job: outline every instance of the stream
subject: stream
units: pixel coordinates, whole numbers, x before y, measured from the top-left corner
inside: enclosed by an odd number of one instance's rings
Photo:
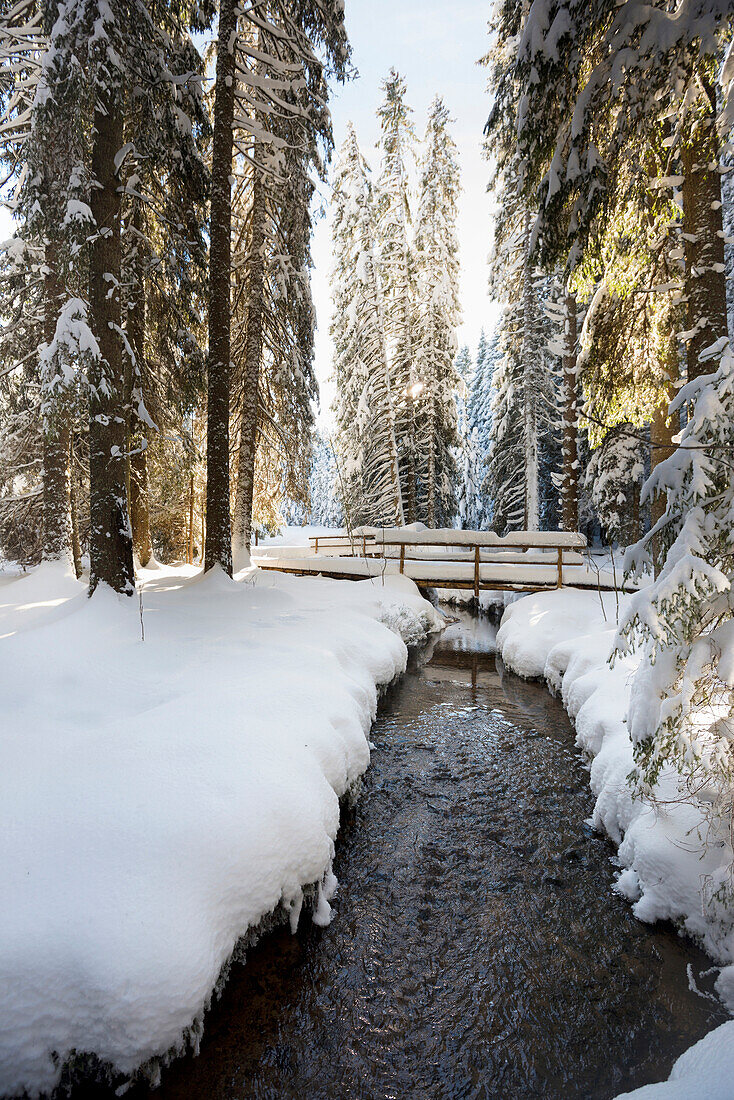
[[[606,1100],[620,1092],[667,1076],[674,1059],[726,1016],[716,1005],[689,990],[687,963],[696,976],[710,965],[706,957],[667,926],[647,926],[635,920],[628,903],[614,893],[614,847],[586,824],[594,803],[569,719],[543,686],[509,675],[494,654],[494,629],[486,619],[463,614],[433,645],[413,656],[408,673],[384,697],[371,737],[375,747],[361,797],[342,823],[334,869],[340,882],[331,926],[319,930],[306,917],[295,937],[285,928],[265,937],[232,972],[223,995],[207,1017],[200,1055],[176,1061],[164,1073],[160,1089],[131,1089],[128,1100],[226,1100],[297,1098],[301,1100],[413,1100],[473,1098],[568,1100]]]

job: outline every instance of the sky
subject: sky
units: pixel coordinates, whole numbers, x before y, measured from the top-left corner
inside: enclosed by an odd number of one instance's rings
[[[459,346],[466,343],[474,353],[481,328],[493,329],[500,307],[490,301],[487,289],[487,257],[491,241],[491,197],[485,192],[490,168],[482,153],[482,134],[489,107],[485,69],[475,63],[486,51],[489,4],[482,0],[400,0],[345,0],[346,24],[359,77],[344,86],[334,86],[330,103],[337,149],[344,139],[348,120],[353,122],[363,151],[376,177],[379,169],[378,151],[379,125],[375,112],[382,98],[381,83],[393,66],[405,79],[407,86],[406,102],[413,108],[413,121],[419,138],[424,134],[428,106],[437,93],[444,99],[454,121],[451,131],[458,147],[462,181],[458,226],[461,266],[460,298],[464,321],[458,333]],[[321,425],[327,428],[331,422],[329,410],[334,390],[328,380],[331,373],[331,343],[328,330],[332,310],[328,283],[332,257],[328,205],[325,216],[316,223],[313,244],[313,293],[317,316],[316,371],[321,390]],[[321,191],[328,203],[329,186]]]

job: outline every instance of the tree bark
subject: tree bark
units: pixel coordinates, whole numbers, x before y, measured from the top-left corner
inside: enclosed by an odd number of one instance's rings
[[[230,336],[231,314],[230,286],[231,268],[231,183],[235,89],[235,52],[237,21],[235,0],[222,0],[220,4],[215,93],[210,238],[209,349],[207,393],[207,462],[205,571],[219,565],[228,575],[232,576],[232,543],[230,509],[229,433],[230,397]]]
[[[153,553],[149,517],[149,502],[147,460],[147,449],[140,449],[140,444],[134,440],[130,461],[130,515],[134,552],[141,567],[148,566]]]
[[[187,564],[192,565],[193,561],[194,529],[194,502],[195,498],[194,489],[194,475],[192,471],[190,476],[189,491],[189,520],[187,550]]]
[[[727,334],[726,292],[721,185],[721,176],[718,170],[720,142],[716,127],[716,96],[714,83],[702,73],[701,77],[703,110],[691,125],[682,149],[684,180],[682,189],[683,207],[683,234],[686,273],[687,331],[692,334],[688,340],[688,380],[710,372],[716,362],[700,362],[701,352]]]
[[[411,395],[407,400],[407,438],[404,450],[405,512],[405,523],[410,524],[416,523],[417,517],[416,468],[415,454],[416,450],[415,436],[416,438],[414,400]]]
[[[150,528],[147,463],[147,427],[139,418],[132,396],[136,380],[131,371],[129,402],[129,505],[134,555],[141,566],[145,567],[150,561],[153,553]],[[130,311],[127,328],[129,342],[135,357],[134,373],[139,384],[142,378],[145,349],[146,314],[144,277],[140,264],[136,263],[133,278],[135,285],[133,307]],[[133,217],[133,227],[141,234],[142,228],[139,209],[135,210]],[[137,235],[134,247],[139,248]]]
[[[426,523],[429,528],[436,529],[436,418],[436,400],[435,393],[436,379],[430,376],[433,372],[429,370],[429,391],[427,399],[428,449],[427,458],[426,499]],[[435,337],[435,331],[432,324],[431,330],[432,344]]]
[[[70,432],[69,467],[70,511],[71,518],[72,550],[74,567],[77,578],[80,578],[82,573],[81,546],[79,532],[77,486],[77,479],[75,469],[75,463],[73,434]]]
[[[119,284],[121,269],[120,216],[121,198],[114,160],[123,142],[123,121],[120,95],[116,91],[99,88],[100,108],[95,111],[92,157],[92,176],[96,183],[91,190],[90,203],[97,230],[90,252],[90,306],[93,329],[99,345],[100,358],[91,369],[89,442],[90,456],[90,594],[101,581],[120,593],[132,595],[135,590],[132,545],[128,515],[126,481],[126,452],[127,420],[124,407],[125,382],[121,343]]]
[[[267,214],[267,195],[258,153],[256,148],[253,153],[254,173],[249,242],[245,279],[246,310],[242,400],[240,421],[241,425],[238,458],[238,469],[233,532],[234,565],[237,570],[248,566],[251,534],[256,446],[259,409],[259,386],[263,341],[263,316],[265,267],[264,254]]]
[[[675,383],[678,377],[678,345],[677,340],[673,334],[669,340],[665,361],[661,364],[664,380],[662,401],[655,407],[650,423],[650,434],[651,450],[650,463],[652,472],[658,464],[670,456],[675,450],[673,439],[678,427],[671,422],[668,413],[669,405],[675,395]],[[651,501],[651,523],[653,527],[662,517],[666,508],[666,494],[657,494]],[[660,538],[655,536],[652,542],[652,552],[654,571],[657,576],[662,566],[665,555]]]
[[[43,397],[44,408],[43,415],[43,559],[63,561],[71,565],[73,560],[69,467],[70,432],[68,411],[64,407],[64,394],[56,395],[44,388]],[[58,269],[59,257],[56,243],[48,241],[45,252],[44,303],[44,338],[47,346],[53,342],[61,303],[62,289]]]
[[[533,289],[529,255],[530,225],[529,214],[525,213],[524,242],[525,259],[523,277],[523,333],[522,348],[523,382],[524,448],[525,493],[524,526],[527,531],[537,531],[539,526],[538,485],[539,477],[537,411],[536,397],[531,357],[533,353],[532,342],[532,330],[534,319]]]
[[[574,531],[578,530],[578,417],[577,413],[578,391],[578,383],[576,371],[577,357],[577,304],[575,295],[568,291],[565,298],[565,342],[566,346],[563,361],[564,402],[562,451],[563,461],[562,518],[563,530]]]

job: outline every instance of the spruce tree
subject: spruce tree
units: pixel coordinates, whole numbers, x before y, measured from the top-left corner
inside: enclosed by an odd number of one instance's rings
[[[346,492],[345,511],[349,523],[401,524],[404,519],[395,425],[393,381],[387,356],[382,288],[375,258],[375,228],[372,193],[367,165],[359,149],[354,129],[350,124],[335,173],[333,238],[334,268],[332,277],[334,366],[337,389],[337,445]]]
[[[306,462],[311,423],[307,412],[314,388],[311,362],[313,349],[309,273],[310,201],[313,189],[311,173],[323,173],[324,162],[330,156],[332,144],[325,66],[339,79],[344,79],[349,56],[342,6],[334,1],[297,4],[272,0],[246,12],[237,54],[237,126],[249,137],[237,145],[250,164],[248,235],[241,292],[244,327],[242,344],[243,361],[239,383],[239,439],[233,539],[238,568],[247,563],[256,474],[257,437],[268,438],[263,426],[265,370],[270,363],[270,384],[280,375],[282,393],[289,388],[285,379],[289,369],[293,372],[296,418],[306,431],[298,431],[295,451]],[[278,331],[272,331],[268,318],[278,315]]]
[[[450,114],[438,96],[430,107],[422,155],[415,237],[416,295],[414,338],[414,371],[421,388],[415,404],[416,438],[417,442],[416,469],[418,490],[417,515],[430,527],[450,526],[456,511],[456,488],[458,475],[453,449],[457,445],[455,392],[460,381],[453,364],[456,350],[456,329],[460,316],[458,296],[459,267],[456,222],[459,187],[459,174],[455,143],[449,133]]]
[[[235,56],[237,37],[237,6],[234,0],[221,0],[219,14],[214,111],[210,226],[208,379],[207,400],[207,455],[205,571],[219,565],[227,574],[232,575],[232,552],[230,506],[230,443],[229,439],[231,304],[230,300],[232,207],[231,184],[235,98]]]
[[[384,323],[394,399],[395,415],[400,464],[400,475],[406,522],[411,523],[418,519],[417,476],[418,450],[415,400],[420,394],[422,384],[416,373],[415,326],[415,262],[410,237],[411,214],[409,197],[408,162],[414,153],[415,134],[411,120],[411,110],[405,102],[406,85],[402,77],[393,68],[383,83],[384,99],[378,111],[381,128],[381,137],[378,145],[381,161],[375,200],[380,275],[384,293]]]
[[[473,486],[468,517],[470,529],[486,530],[493,519],[493,499],[485,492],[484,484],[487,478],[487,457],[489,452],[496,394],[495,375],[500,356],[497,332],[488,341],[482,329],[469,388],[469,395],[467,411],[467,424],[472,448],[473,470],[471,481]]]

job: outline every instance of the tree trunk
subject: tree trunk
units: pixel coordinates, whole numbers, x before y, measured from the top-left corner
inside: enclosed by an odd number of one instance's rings
[[[578,420],[577,412],[578,384],[576,371],[577,357],[577,304],[575,295],[568,291],[565,298],[566,317],[565,322],[566,347],[563,362],[564,404],[562,453],[563,459],[562,518],[562,528],[567,531],[576,531],[578,527]]]
[[[147,460],[147,449],[140,449],[141,444],[134,440],[130,461],[130,515],[134,552],[141,567],[148,566],[153,554],[149,518],[149,506]]]
[[[123,120],[119,93],[98,88],[98,94],[103,102],[95,113],[91,174],[97,185],[91,188],[90,203],[97,230],[90,252],[90,306],[93,329],[99,345],[101,359],[91,369],[89,446],[90,452],[90,594],[101,581],[120,593],[132,595],[135,589],[132,546],[128,515],[126,485],[126,418],[124,406],[125,383],[120,332],[120,303],[118,286],[121,272],[120,216],[121,198],[114,160],[123,143]]]
[[[682,149],[684,180],[682,189],[683,207],[683,233],[686,275],[687,331],[692,334],[688,342],[688,380],[710,372],[717,362],[700,362],[700,353],[727,334],[726,292],[721,185],[721,177],[718,170],[720,143],[716,127],[715,85],[702,72],[701,83],[704,90],[702,97],[703,111],[691,125]]]
[[[193,561],[194,529],[194,503],[195,499],[194,490],[194,475],[192,471],[190,476],[189,493],[189,520],[187,550],[187,564],[192,565]]]
[[[75,469],[75,463],[73,434],[70,432],[69,467],[70,509],[72,537],[72,552],[75,571],[77,578],[81,577],[82,572],[81,549],[78,520],[77,479]]]
[[[436,485],[435,469],[436,465],[436,456],[435,439],[436,435],[435,422],[435,398],[431,392],[429,399],[428,423],[429,427],[427,465],[427,502],[426,521],[429,528],[434,529],[436,525],[436,509],[435,505]]]
[[[382,355],[382,364],[384,375],[385,394],[388,425],[388,441],[390,453],[391,476],[394,496],[394,522],[396,526],[404,526],[405,520],[399,466],[399,458],[398,453],[391,379],[389,365],[386,352]],[[376,279],[376,272],[372,272],[375,279]]]
[[[651,471],[674,452],[673,436],[677,431],[677,425],[672,424],[668,415],[669,405],[675,395],[676,389],[675,384],[679,375],[678,362],[678,341],[673,334],[669,340],[665,362],[661,364],[664,378],[664,395],[660,403],[655,407],[650,423],[651,454],[650,459]],[[661,519],[665,511],[667,502],[665,494],[657,494],[651,501],[650,506],[652,527]],[[665,556],[660,537],[655,536],[652,543],[652,551],[654,570],[657,576],[662,566]]]
[[[207,459],[205,571],[218,564],[230,577],[232,573],[232,543],[230,511],[229,434],[230,397],[230,335],[231,313],[230,288],[231,266],[231,183],[235,89],[235,56],[237,21],[235,0],[221,0],[219,18],[215,95],[210,234],[209,350],[207,395]]]
[[[405,484],[405,523],[410,524],[417,522],[416,465],[415,457],[416,447],[415,412],[413,398],[409,396],[407,410],[408,423],[407,428],[407,438],[404,453],[405,458],[404,465],[405,472],[404,476]]]
[[[525,492],[524,526],[527,531],[537,531],[539,526],[539,504],[538,500],[539,478],[537,407],[532,357],[533,353],[532,331],[534,319],[533,289],[529,255],[530,223],[529,214],[525,214],[524,244],[525,260],[523,276],[523,332],[522,349],[523,383],[524,445]]]
[[[245,276],[245,297],[246,307],[243,380],[240,423],[241,422],[233,535],[234,566],[237,571],[248,566],[251,535],[255,464],[259,407],[259,386],[263,341],[263,320],[265,265],[264,253],[267,213],[267,195],[257,148],[253,151],[254,173],[249,242]]]
[[[43,406],[43,559],[63,561],[71,565],[73,561],[69,471],[69,452],[70,432],[68,411],[65,407],[64,394],[58,395],[44,387],[42,394]],[[58,248],[53,242],[47,242],[45,254],[44,301],[44,339],[48,347],[54,340],[62,293],[58,270]]]
[[[135,556],[141,567],[147,566],[153,554],[150,528],[147,463],[147,427],[140,419],[132,397],[136,382],[141,385],[144,363],[146,315],[144,276],[140,264],[136,262],[132,278],[134,282],[132,308],[129,312],[127,328],[128,339],[135,357],[135,365],[131,374],[129,399],[129,499],[133,546]],[[139,233],[143,233],[138,200],[133,217],[133,226]],[[139,238],[136,234],[135,247],[139,251]]]

